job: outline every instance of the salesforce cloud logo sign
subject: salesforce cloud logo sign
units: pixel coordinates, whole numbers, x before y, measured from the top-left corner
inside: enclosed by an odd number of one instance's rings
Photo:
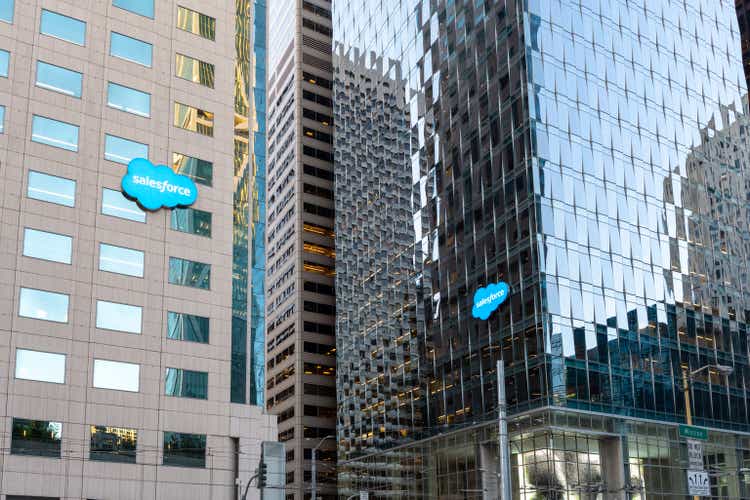
[[[188,206],[194,203],[197,197],[197,187],[190,177],[174,173],[172,169],[164,165],[155,165],[145,158],[137,158],[130,161],[126,174],[122,180],[122,189],[127,196],[134,199],[145,209],[152,211],[158,210],[162,207],[173,208],[177,206]]]
[[[509,294],[509,286],[504,282],[500,282],[495,284],[490,284],[486,287],[480,288],[475,292],[472,310],[472,316],[484,320],[488,319],[491,314],[506,300]]]

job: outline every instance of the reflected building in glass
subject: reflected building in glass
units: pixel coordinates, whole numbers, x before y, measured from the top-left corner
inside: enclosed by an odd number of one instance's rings
[[[602,2],[559,0],[438,2],[353,1],[334,4],[334,92],[337,258],[337,307],[339,486],[344,497],[363,490],[376,498],[498,498],[496,360],[503,361],[509,418],[512,498],[681,498],[688,495],[686,424],[708,430],[702,456],[712,495],[730,499],[748,498],[745,469],[750,465],[748,333],[748,188],[750,184],[747,102],[740,33],[734,3],[718,0]],[[484,322],[471,316],[475,290],[500,280],[510,284],[510,298]],[[366,209],[379,185],[394,196],[387,211]],[[386,136],[397,130],[408,140],[403,147]],[[369,89],[387,84],[392,102]],[[377,234],[391,227],[403,228],[386,239]]]

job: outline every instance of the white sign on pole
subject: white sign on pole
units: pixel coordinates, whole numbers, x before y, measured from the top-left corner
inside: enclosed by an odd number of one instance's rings
[[[689,465],[689,470],[703,470],[704,466],[703,457],[703,442],[698,440],[691,439],[687,439],[687,446]]]
[[[688,494],[694,496],[710,496],[710,483],[708,473],[703,470],[690,470],[687,472],[688,490]]]

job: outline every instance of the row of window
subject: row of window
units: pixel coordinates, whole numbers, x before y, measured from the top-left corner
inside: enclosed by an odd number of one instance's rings
[[[60,384],[65,384],[65,379],[67,355],[63,354],[17,348],[16,353],[15,378],[19,379]],[[102,359],[94,359],[92,387],[97,388],[133,392],[140,392],[140,365],[136,364]],[[169,396],[199,399],[207,399],[208,389],[208,373],[177,368],[167,367],[165,373],[165,395]]]
[[[55,458],[61,458],[61,450],[63,426],[60,422],[13,418],[11,446],[11,454]],[[138,433],[137,429],[91,425],[90,430],[89,460],[127,463],[136,463]],[[205,468],[206,436],[201,434],[193,434],[164,431],[162,465]]]

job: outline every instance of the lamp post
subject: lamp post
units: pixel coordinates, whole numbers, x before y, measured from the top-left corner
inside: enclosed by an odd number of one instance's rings
[[[316,461],[316,457],[317,451],[323,443],[325,441],[328,439],[335,439],[335,436],[331,435],[327,435],[320,440],[316,446],[312,449],[311,458],[312,462],[311,467],[311,500],[317,500],[316,470],[317,466]]]
[[[500,486],[499,496],[500,500],[511,500],[510,475],[510,464],[509,443],[507,426],[504,364],[501,358],[496,365],[498,390],[498,457],[500,472]]]
[[[721,374],[727,377],[733,373],[734,368],[730,366],[718,364],[709,364],[697,369],[689,372],[687,368],[683,368],[682,372],[683,382],[683,388],[685,403],[686,421],[687,425],[692,425],[692,417],[690,397],[690,383],[696,375],[705,370],[713,368]],[[693,500],[699,500],[699,496],[693,496]]]

